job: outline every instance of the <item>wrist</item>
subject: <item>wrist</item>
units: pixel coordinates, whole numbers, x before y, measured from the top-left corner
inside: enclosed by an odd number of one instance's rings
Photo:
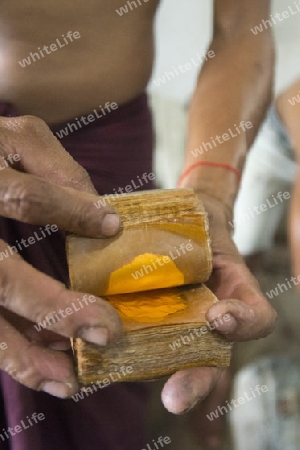
[[[204,207],[208,214],[210,221],[213,215],[214,221],[218,218],[218,223],[223,227],[228,230],[231,234],[233,230],[230,225],[233,221],[233,209],[226,204],[223,199],[219,197],[213,193],[206,190],[205,191],[201,190],[194,190],[200,199]]]
[[[184,173],[180,180],[179,188],[192,188],[196,192],[203,193],[214,197],[224,204],[228,208],[232,210],[239,186],[239,176],[237,176],[238,172],[233,168],[233,170],[228,170],[227,165],[220,164],[220,166],[214,164],[213,166],[205,165],[190,166]]]

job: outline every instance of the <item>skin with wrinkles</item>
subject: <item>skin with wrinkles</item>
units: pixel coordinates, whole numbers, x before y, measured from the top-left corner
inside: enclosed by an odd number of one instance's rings
[[[211,325],[215,322],[216,329],[232,341],[243,341],[265,337],[273,330],[276,322],[276,313],[264,297],[260,290],[257,282],[247,269],[231,238],[229,224],[231,218],[227,208],[222,208],[218,200],[210,198],[209,195],[200,194],[201,199],[209,214],[214,258],[213,262],[214,268],[213,274],[209,281],[208,285],[221,301],[210,308],[206,315],[206,319]],[[212,389],[222,373],[222,369],[214,368],[195,368],[182,371],[175,374],[165,384],[162,394],[162,401],[169,411],[177,414],[191,409],[200,399],[204,399]],[[224,316],[228,313],[232,318],[228,321],[221,321],[216,319]]]
[[[84,294],[69,291],[60,283],[41,273],[23,261],[17,253],[0,262],[0,304],[3,312],[0,318],[1,339],[7,343],[8,348],[0,352],[0,367],[8,372],[18,381],[33,389],[43,389],[52,394],[67,397],[77,391],[78,386],[72,363],[68,356],[50,348],[65,348],[69,346],[69,337],[79,336],[103,346],[116,337],[121,330],[121,323],[114,309],[101,299],[85,308],[81,312],[56,323],[52,328],[52,332],[43,330],[38,333],[33,326],[33,322],[40,322],[53,312],[53,308],[65,309]],[[2,171],[0,179],[0,215],[26,222],[39,224],[56,223],[60,228],[83,235],[103,238],[119,231],[120,221],[111,207],[95,208],[93,204],[98,198],[85,170],[78,165],[62,147],[42,121],[33,117],[27,117],[16,119],[0,119],[0,138],[2,155],[7,156],[13,147],[21,157],[20,172],[12,168],[7,168]],[[8,248],[6,243],[0,239],[0,252]],[[110,227],[105,226],[105,220],[108,216]],[[103,224],[107,231],[104,235]],[[44,151],[40,152],[41,144]]]
[[[53,0],[49,2],[5,0],[0,3],[0,99],[15,104],[23,118],[0,118],[0,157],[11,153],[21,155],[20,163],[0,172],[0,215],[40,225],[54,223],[64,230],[92,237],[104,237],[118,233],[120,221],[109,207],[95,208],[96,193],[85,170],[77,165],[53,136],[45,122],[52,124],[90,113],[107,101],[121,105],[135,98],[144,91],[151,73],[154,54],[153,21],[158,1],[152,0],[121,17],[115,11],[125,4],[124,0],[90,0],[79,2]],[[231,165],[241,171],[248,151],[270,101],[272,74],[272,39],[270,29],[256,36],[248,31],[270,13],[270,0],[214,0],[214,31],[211,47],[217,56],[204,64],[191,104],[185,168],[198,161],[210,160]],[[115,310],[100,299],[63,321],[57,322],[51,331],[34,332],[33,322],[52,312],[56,304],[63,309],[85,293],[70,292],[59,283],[38,272],[22,260],[17,254],[0,263],[0,340],[8,343],[8,349],[0,351],[0,367],[26,386],[62,397],[72,396],[78,387],[71,360],[63,353],[52,350],[65,347],[70,336],[83,336],[86,340],[104,345],[120,333],[120,322]],[[244,265],[230,237],[228,207],[232,208],[238,186],[233,174],[220,168],[200,167],[186,177],[183,186],[197,189],[210,217],[214,257],[211,287],[221,302],[206,313],[209,321],[229,313],[232,321],[219,323],[219,331],[232,340],[254,339],[267,335],[274,327],[275,313],[265,300],[256,283]],[[179,414],[191,408],[197,400],[206,396],[219,377],[221,371],[211,368],[199,368],[176,373],[167,382],[162,393],[162,401],[169,411]],[[220,151],[206,152],[195,159],[190,152],[212,136],[223,133],[241,120],[250,120],[253,125],[250,131],[222,145]],[[53,43],[69,31],[79,31],[81,38],[23,68],[17,63],[39,47]],[[8,246],[0,241],[0,252]],[[226,114],[219,114],[225,108]]]

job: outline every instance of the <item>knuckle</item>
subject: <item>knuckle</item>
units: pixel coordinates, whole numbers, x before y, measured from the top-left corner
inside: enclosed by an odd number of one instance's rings
[[[68,177],[68,182],[66,185],[75,189],[82,190],[88,190],[86,189],[91,187],[91,181],[90,177],[88,173],[85,169],[72,159],[70,157],[70,163],[72,163],[72,168],[73,169],[69,170]]]
[[[17,365],[16,365],[12,359],[13,358],[7,357],[1,364],[1,369],[10,375],[12,378],[16,379],[16,378],[18,375],[19,370]]]
[[[5,359],[1,364],[1,369],[10,375],[13,379],[22,384],[32,389],[38,390],[43,380],[43,377],[40,370],[36,366],[35,362],[31,356],[30,351],[30,344],[22,350],[23,357],[18,359],[12,355],[8,355]]]
[[[76,224],[76,228],[77,228],[79,232],[83,232],[84,233],[87,231],[88,227],[94,226],[96,219],[100,226],[101,220],[101,216],[96,218],[96,215],[93,209],[93,205],[84,203],[84,204],[79,205],[75,205],[77,206],[74,211],[73,218],[71,214],[70,216],[70,226],[71,228],[75,222]]]
[[[22,130],[39,133],[49,129],[46,123],[41,119],[35,116],[27,115],[19,118],[19,125]]]
[[[34,366],[29,364],[23,367],[20,366],[20,363],[15,361],[11,358],[8,358],[2,365],[2,369],[18,382],[34,389],[38,388],[39,384],[38,375]]]
[[[48,379],[57,379],[57,367],[60,367],[60,377],[67,379],[73,379],[73,366],[68,356],[63,354],[57,354],[41,346],[40,344],[32,343],[22,339],[22,342],[17,340],[18,351],[12,347],[10,351],[7,350],[5,355],[2,355],[0,359],[0,368],[7,373],[18,382],[32,389],[40,390],[43,383]]]
[[[4,213],[5,216],[26,222],[30,222],[34,217],[33,212],[37,207],[41,206],[40,200],[41,196],[42,182],[38,187],[36,180],[29,177],[25,179],[21,177],[17,180],[15,180],[8,185],[4,193],[2,198]]]
[[[45,292],[44,300],[35,304],[34,310],[32,312],[32,319],[36,323],[41,323],[47,321],[47,318],[54,317],[55,312],[57,311],[59,307],[63,307],[64,303],[62,295],[65,290],[64,284],[58,282],[58,289],[55,290],[55,293],[50,295]],[[51,325],[53,324],[50,320],[45,328],[52,329]],[[57,300],[57,299],[60,299],[59,306]],[[60,316],[55,316],[58,317]]]

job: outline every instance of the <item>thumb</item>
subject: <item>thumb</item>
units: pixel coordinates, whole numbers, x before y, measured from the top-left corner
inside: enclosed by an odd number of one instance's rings
[[[244,288],[243,295],[238,295],[241,300],[233,299],[222,300],[210,308],[206,314],[206,320],[228,339],[234,341],[246,341],[265,337],[271,333],[275,327],[277,316],[275,311],[263,296],[259,297],[254,297],[251,289]]]

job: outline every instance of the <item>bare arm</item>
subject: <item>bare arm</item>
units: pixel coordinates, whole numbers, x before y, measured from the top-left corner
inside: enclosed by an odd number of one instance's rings
[[[295,98],[300,100],[300,79],[299,79],[283,92],[278,97],[276,101],[276,109],[289,134],[295,153],[295,159],[298,166],[296,177],[293,186],[289,219],[289,237],[291,253],[292,271],[294,276],[297,277],[300,275],[300,205],[300,129],[299,125],[300,121],[300,102],[295,101]],[[298,284],[298,291],[300,288]]]
[[[270,30],[266,30],[255,35],[250,30],[264,18],[268,18],[270,0],[255,0],[250,2],[246,0],[215,0],[214,27],[214,34],[210,49],[214,51],[215,57],[206,61],[200,74],[197,88],[191,102],[189,124],[189,136],[187,144],[185,164],[186,168],[198,161],[212,161],[230,164],[241,171],[243,167],[247,150],[251,145],[268,106],[271,96],[271,85],[273,70],[273,42]],[[214,192],[225,201],[228,205],[232,206],[238,187],[237,180],[234,174],[220,169],[203,166],[193,170],[185,180],[184,185],[198,189],[207,189]],[[203,153],[195,156],[192,152],[203,143],[211,143],[212,149],[202,146]],[[243,124],[245,131],[240,127],[241,121],[251,122],[252,127],[247,129]],[[229,140],[225,141],[222,137],[226,133],[230,135]],[[229,129],[238,136],[231,137]],[[238,135],[235,124],[242,133]],[[213,145],[212,136],[218,147]],[[220,135],[219,143],[215,138]]]
[[[268,30],[255,36],[250,30],[268,17],[270,0],[215,0],[214,29],[214,36],[211,48],[216,54],[215,58],[208,60],[204,66],[199,78],[199,82],[191,104],[185,169],[199,161],[207,161],[232,165],[234,169],[242,170],[247,150],[251,145],[268,105],[271,94],[273,51],[272,36]],[[232,220],[231,209],[238,190],[238,179],[235,173],[223,168],[198,166],[182,180],[181,186],[194,188],[198,193],[205,206],[209,216],[213,250],[213,273],[209,281],[209,285],[220,301],[213,306],[206,314],[207,321],[211,323],[216,319],[226,314],[230,316],[230,320],[217,325],[218,331],[232,341],[246,341],[266,336],[274,329],[276,318],[276,314],[261,292],[258,284],[246,267],[231,238],[232,229],[228,224]],[[189,409],[208,394],[220,376],[220,369],[210,367],[190,369],[178,372],[167,381],[162,393],[162,399],[167,409],[174,413],[181,413]],[[231,138],[195,156],[191,153],[204,142],[212,142],[211,137],[221,136],[242,122],[251,122],[251,127]]]

